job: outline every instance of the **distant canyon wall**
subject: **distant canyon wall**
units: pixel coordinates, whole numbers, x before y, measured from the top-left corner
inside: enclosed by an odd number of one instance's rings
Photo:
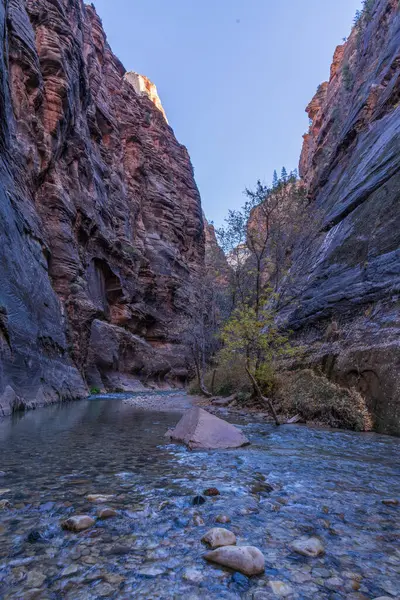
[[[309,132],[305,136],[299,171],[307,187],[312,206],[322,215],[322,225],[305,253],[296,258],[290,274],[292,297],[280,314],[295,333],[305,349],[305,363],[321,368],[332,379],[344,385],[355,387],[366,396],[379,431],[400,434],[400,14],[398,0],[377,0],[368,5],[346,43],[336,49],[329,80],[321,85],[307,109],[311,123]]]
[[[147,88],[139,90],[111,50],[94,6],[85,6],[81,0],[0,0],[0,240],[0,405],[4,414],[22,405],[34,405],[86,395],[89,386],[111,389],[131,388],[137,380],[158,382],[185,381],[188,373],[187,350],[179,341],[179,325],[181,317],[195,308],[194,284],[204,268],[205,240],[200,199],[188,153],[178,142],[169,126],[154,86],[143,76],[134,76]]]

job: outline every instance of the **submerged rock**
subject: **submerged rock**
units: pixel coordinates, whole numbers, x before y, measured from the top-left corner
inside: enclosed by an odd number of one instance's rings
[[[217,523],[224,524],[229,523],[231,522],[231,518],[229,516],[225,515],[218,515],[215,520]]]
[[[87,529],[91,527],[95,524],[95,519],[87,515],[77,515],[70,518],[64,521],[63,521],[61,525],[63,529],[74,532],[79,532],[83,530]]]
[[[383,502],[382,503],[387,506],[398,506],[400,503],[398,499],[385,499],[381,501]]]
[[[226,529],[217,527],[210,530],[203,536],[202,541],[210,545],[213,549],[224,546],[231,546],[236,544],[236,537],[234,533]]]
[[[103,508],[98,511],[98,515],[99,519],[103,519],[102,520],[114,517],[117,515],[117,511],[111,508],[106,507],[104,508]]]
[[[201,505],[205,503],[206,501],[207,500],[203,497],[201,496],[197,496],[193,498],[192,504],[196,506],[197,505]]]
[[[305,538],[299,539],[294,541],[291,545],[292,550],[304,556],[309,557],[313,557],[315,558],[325,553],[324,547],[320,540],[316,537],[309,538]]]
[[[233,546],[224,546],[205,554],[204,557],[207,561],[213,562],[222,566],[231,568],[240,572],[247,576],[257,575],[263,573],[265,569],[265,558],[258,548],[251,546],[245,546],[241,547]]]
[[[116,496],[112,495],[96,494],[91,494],[87,496],[86,495],[86,500],[90,502],[97,503],[101,504],[106,503],[113,499]]]
[[[12,506],[9,500],[5,499],[1,500],[0,501],[0,510],[9,509],[12,507]]]
[[[283,582],[279,581],[270,581],[269,584],[273,592],[277,597],[284,598],[293,594],[293,588],[292,588],[287,584]]]
[[[216,488],[215,487],[211,488],[208,488],[202,493],[206,496],[210,496],[208,497],[216,496],[220,495],[220,491]]]
[[[194,515],[193,520],[194,525],[199,526],[203,526],[206,524],[200,515]]]
[[[177,442],[185,443],[191,449],[213,449],[236,448],[249,444],[249,440],[244,436],[240,430],[233,425],[197,407],[194,407],[185,413],[175,428],[167,432],[166,436]]]

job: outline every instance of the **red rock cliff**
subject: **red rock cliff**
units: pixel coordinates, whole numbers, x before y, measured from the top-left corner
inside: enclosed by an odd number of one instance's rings
[[[195,308],[192,284],[204,266],[204,234],[200,199],[188,153],[177,141],[163,114],[146,94],[138,94],[125,76],[126,70],[112,52],[93,6],[84,6],[81,0],[0,0],[1,52],[0,106],[2,113],[0,140],[2,151],[1,191],[8,203],[2,207],[9,224],[0,234],[9,239],[0,252],[5,266],[1,274],[0,310],[3,338],[0,378],[0,397],[7,392],[13,403],[74,396],[84,392],[86,384],[102,388],[131,387],[133,379],[183,380],[187,375],[186,352],[175,335],[176,325],[182,314]],[[22,325],[35,323],[34,332]],[[20,320],[11,318],[18,307]]]

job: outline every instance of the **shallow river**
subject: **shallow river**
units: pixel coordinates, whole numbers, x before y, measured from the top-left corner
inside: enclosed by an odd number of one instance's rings
[[[276,598],[268,582],[277,581],[288,584],[279,588],[290,599],[370,599],[381,596],[400,597],[400,506],[386,506],[381,500],[400,498],[400,439],[376,435],[326,431],[294,426],[276,428],[259,420],[250,423],[236,419],[252,442],[250,447],[234,451],[192,452],[167,443],[163,433],[180,419],[177,412],[143,412],[115,399],[84,401],[25,413],[0,423],[0,469],[6,473],[0,479],[0,499],[11,502],[11,508],[0,509],[0,598],[22,600],[119,598],[124,599],[212,599],[239,598],[264,600]],[[266,575],[249,579],[204,562],[200,539],[222,513],[233,521],[226,526],[236,533],[239,544],[257,545],[266,556]],[[75,513],[96,516],[99,507],[85,499],[86,494],[115,494],[108,505],[117,510],[117,517],[97,521],[95,527],[78,534],[64,532],[59,522]],[[290,551],[290,542],[305,535],[318,535],[325,545],[326,555],[317,559],[305,558]],[[192,506],[192,499],[208,487],[217,487],[222,494],[200,506]],[[269,493],[261,489],[265,480],[275,488]],[[195,525],[195,515],[201,515],[205,525]]]

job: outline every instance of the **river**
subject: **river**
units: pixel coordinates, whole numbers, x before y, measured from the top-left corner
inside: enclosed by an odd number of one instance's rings
[[[123,402],[120,398],[106,398],[59,405],[19,414],[0,423],[0,499],[10,503],[0,511],[0,597],[5,599],[80,600],[101,598],[124,599],[235,599],[264,600],[276,598],[269,581],[282,581],[281,591],[290,599],[367,600],[381,596],[400,597],[400,507],[382,503],[388,499],[400,499],[400,439],[385,436],[291,426],[277,428],[256,418],[234,417],[252,443],[249,447],[237,450],[210,452],[189,452],[183,447],[169,444],[163,433],[179,420],[179,411],[143,411]],[[232,519],[227,527],[237,534],[238,543],[259,546],[266,558],[266,574],[249,579],[205,562],[202,556],[205,550],[200,539],[222,513]],[[116,517],[97,521],[94,527],[78,534],[64,531],[59,523],[75,513],[96,516],[100,507],[86,500],[88,494],[114,494],[108,505],[117,511]],[[317,559],[304,558],[290,550],[291,541],[304,536],[319,535],[327,554]],[[221,492],[201,506],[192,506],[193,497],[214,486]],[[265,481],[273,487],[272,493],[265,490]]]

